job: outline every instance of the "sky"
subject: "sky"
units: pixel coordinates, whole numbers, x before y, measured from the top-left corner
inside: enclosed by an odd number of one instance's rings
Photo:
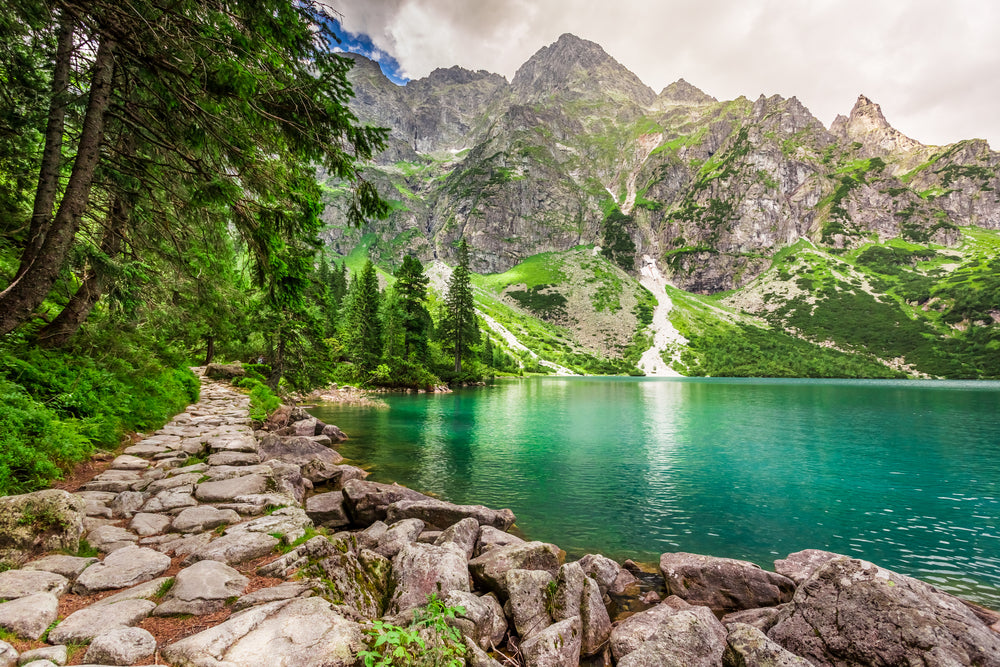
[[[721,100],[777,94],[795,96],[828,127],[838,113],[847,115],[860,93],[879,103],[890,125],[924,144],[941,145],[968,138],[986,138],[994,150],[1000,150],[1000,2],[993,0],[615,0],[606,3],[595,0],[322,0],[341,15],[343,48],[372,57],[396,83],[428,75],[434,68],[456,66],[499,73],[511,80],[518,67],[537,51],[567,32],[597,43],[657,92],[680,77]]]

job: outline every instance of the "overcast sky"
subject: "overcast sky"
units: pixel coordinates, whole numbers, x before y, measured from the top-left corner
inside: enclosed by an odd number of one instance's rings
[[[402,79],[423,77],[435,68],[455,65],[499,73],[511,79],[519,66],[538,50],[567,32],[596,42],[657,92],[680,77],[721,100],[766,95],[796,96],[827,126],[838,113],[847,114],[861,92],[879,104],[892,126],[926,144],[945,144],[965,138],[987,138],[995,150],[1000,149],[1000,2],[993,0],[594,0],[323,0],[341,13],[352,50],[375,52],[384,69]]]

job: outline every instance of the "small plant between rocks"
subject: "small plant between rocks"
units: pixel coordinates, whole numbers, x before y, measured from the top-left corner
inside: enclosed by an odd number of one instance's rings
[[[448,623],[448,619],[454,619],[456,615],[466,613],[463,606],[448,607],[434,593],[427,597],[426,608],[416,610],[414,618],[406,628],[376,620],[366,631],[370,636],[372,650],[361,651],[358,655],[364,660],[365,667],[401,667],[411,665],[419,665],[429,667],[460,667],[465,664],[466,649],[459,630]]]

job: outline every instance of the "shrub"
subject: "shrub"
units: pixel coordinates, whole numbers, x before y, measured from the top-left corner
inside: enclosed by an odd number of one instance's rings
[[[365,667],[390,667],[416,665],[431,667],[460,667],[464,665],[466,649],[459,630],[447,623],[458,614],[466,613],[463,607],[448,607],[432,593],[428,598],[426,608],[416,611],[413,621],[405,628],[376,620],[366,632],[370,635],[371,650],[360,651],[359,655],[364,661]]]

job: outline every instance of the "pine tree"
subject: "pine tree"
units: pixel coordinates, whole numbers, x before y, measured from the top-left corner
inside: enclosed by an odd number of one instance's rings
[[[396,281],[395,290],[399,297],[403,332],[404,332],[403,356],[409,358],[411,352],[421,361],[426,358],[428,334],[432,321],[426,306],[428,278],[423,272],[422,264],[410,255],[404,257],[402,264],[395,272]]]
[[[458,246],[458,264],[452,274],[449,284],[441,326],[443,343],[454,352],[454,373],[461,373],[462,356],[468,356],[471,346],[479,342],[480,333],[476,316],[469,269],[469,248],[464,238]]]
[[[374,370],[381,360],[382,348],[382,328],[379,316],[380,295],[377,276],[374,265],[369,259],[360,273],[353,279],[350,287],[345,316],[342,337],[347,353],[362,373],[367,374]]]

